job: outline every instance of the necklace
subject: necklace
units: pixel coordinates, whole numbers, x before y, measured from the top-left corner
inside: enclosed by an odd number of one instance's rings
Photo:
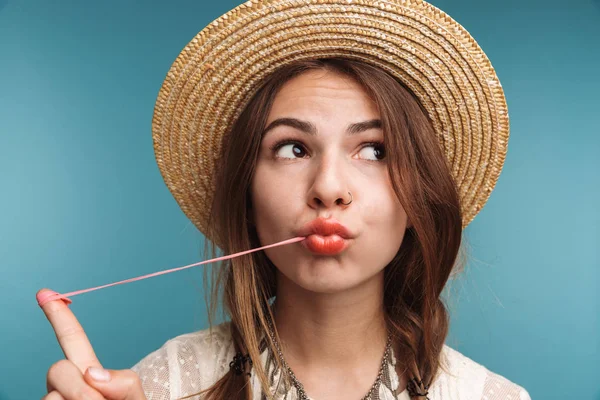
[[[299,400],[310,400],[305,391],[303,385],[299,381],[285,360],[280,346],[275,337],[273,326],[269,320],[270,335],[276,348],[279,359],[297,392]],[[389,367],[389,362],[391,351],[391,345],[392,341],[389,333],[383,357],[377,377],[374,383],[371,387],[368,392],[361,400],[374,400],[373,394],[378,393],[384,375]]]

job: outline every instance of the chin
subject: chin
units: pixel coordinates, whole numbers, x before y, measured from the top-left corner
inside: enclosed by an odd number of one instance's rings
[[[316,280],[304,281],[297,282],[293,282],[307,291],[322,294],[331,294],[340,293],[351,289],[357,286],[356,284],[352,284],[348,282],[344,282],[339,279],[320,279]]]
[[[323,294],[333,294],[351,290],[370,282],[377,276],[379,271],[374,271],[370,274],[365,274],[366,271],[357,267],[351,267],[341,268],[337,262],[325,262],[318,265],[301,265],[291,271],[280,271],[285,277],[286,282],[284,284],[291,284],[311,292]]]

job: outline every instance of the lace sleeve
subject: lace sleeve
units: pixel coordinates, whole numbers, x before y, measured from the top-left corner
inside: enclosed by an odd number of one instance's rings
[[[164,346],[159,349],[149,354],[131,368],[140,378],[144,392],[146,396],[147,400],[171,400],[170,379],[168,360],[167,347]]]
[[[204,330],[181,335],[169,340],[159,349],[148,355],[135,365],[132,369],[140,378],[144,392],[148,400],[174,400],[197,393],[211,386],[222,376],[226,373],[229,362],[233,356],[234,350],[231,338],[229,325],[225,323],[214,327],[210,330]],[[200,396],[193,396],[190,400],[199,400]]]
[[[499,375],[489,371],[487,371],[487,375],[485,381],[484,388],[482,396],[482,400],[532,400],[529,394],[525,389],[518,385]]]

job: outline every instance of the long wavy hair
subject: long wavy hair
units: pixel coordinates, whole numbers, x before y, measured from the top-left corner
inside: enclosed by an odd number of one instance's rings
[[[276,94],[287,81],[311,70],[335,71],[353,79],[360,84],[377,105],[382,123],[388,170],[395,194],[404,208],[411,224],[395,257],[384,269],[384,312],[388,329],[393,336],[398,358],[404,362],[406,378],[419,380],[429,387],[441,367],[441,354],[448,331],[449,319],[441,294],[457,261],[462,237],[462,220],[458,193],[432,124],[420,102],[406,86],[381,69],[360,61],[340,58],[300,61],[281,68],[267,78],[240,115],[223,145],[217,173],[217,182],[210,223],[223,252],[228,254],[261,246],[251,219],[251,182],[255,169],[263,131]],[[209,282],[210,303],[209,322],[213,320],[220,305],[230,320],[231,333],[236,352],[250,355],[252,360],[260,360],[260,341],[264,338],[276,355],[275,345],[268,334],[268,321],[272,319],[270,304],[276,293],[276,268],[263,252],[257,252],[225,262],[213,269],[213,275],[204,281]],[[211,387],[200,392],[206,400],[250,400],[252,395],[249,374],[237,374],[230,369]],[[268,380],[263,366],[255,362],[253,366],[265,394],[270,397]]]

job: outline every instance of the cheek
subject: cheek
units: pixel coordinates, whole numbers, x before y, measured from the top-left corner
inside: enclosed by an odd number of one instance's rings
[[[380,185],[373,185],[369,192],[364,194],[365,198],[361,205],[361,216],[371,237],[368,241],[374,249],[378,249],[375,253],[380,252],[385,253],[387,258],[393,258],[400,246],[407,226],[407,216],[405,211],[396,196],[392,188],[386,184]]]
[[[363,200],[360,204],[362,217],[368,224],[375,224],[380,226],[403,230],[406,225],[407,216],[405,211],[397,197],[388,179],[386,180],[382,179],[381,182],[373,182],[368,186],[368,190],[364,190],[362,194]]]
[[[286,225],[285,221],[289,218],[292,193],[286,182],[270,173],[268,169],[257,166],[251,185],[252,216],[261,244],[268,244],[281,239],[286,233],[280,232]]]

